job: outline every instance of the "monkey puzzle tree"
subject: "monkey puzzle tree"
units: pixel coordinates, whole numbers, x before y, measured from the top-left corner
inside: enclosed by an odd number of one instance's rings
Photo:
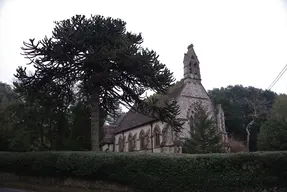
[[[40,91],[50,95],[56,96],[64,101],[72,101],[73,94],[79,94],[87,99],[90,106],[92,150],[99,151],[99,127],[100,108],[104,109],[107,114],[113,114],[117,103],[133,108],[137,111],[144,114],[158,119],[168,123],[176,130],[180,129],[182,124],[176,120],[176,116],[179,112],[179,107],[175,101],[165,103],[164,107],[159,107],[156,103],[157,99],[145,100],[141,97],[145,91],[150,90],[163,94],[167,92],[170,85],[174,80],[173,75],[158,59],[158,55],[153,51],[141,46],[143,39],[141,34],[136,34],[126,31],[126,23],[119,19],[107,18],[98,15],[87,18],[81,15],[77,15],[69,19],[57,22],[55,22],[55,27],[52,33],[52,37],[47,37],[37,42],[33,39],[28,42],[24,42],[23,52],[35,69],[34,74],[27,74],[26,68],[19,67],[15,76],[21,82],[14,85],[19,89],[23,90],[22,93],[37,97],[37,92]]]

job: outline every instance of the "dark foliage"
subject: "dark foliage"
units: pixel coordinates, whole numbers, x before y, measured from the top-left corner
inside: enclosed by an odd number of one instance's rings
[[[251,132],[249,150],[253,151],[257,150],[257,135],[260,129],[260,128],[270,115],[272,106],[275,100],[276,93],[268,90],[264,90],[252,87],[244,87],[240,85],[233,86],[229,86],[225,88],[216,88],[208,92],[215,104],[221,104],[225,114],[225,121],[228,133],[237,140],[241,140],[246,141],[246,133],[245,129],[248,124],[254,118],[255,122],[251,128]]]
[[[223,152],[223,149],[221,141],[221,135],[216,125],[216,122],[200,102],[198,102],[194,104],[194,113],[190,120],[190,137],[185,139],[185,141],[183,149],[185,153],[197,154],[210,153],[216,153]]]
[[[270,117],[263,125],[260,130],[259,139],[258,138],[259,149],[261,150],[276,151],[287,150],[287,95],[278,95],[272,109],[272,112]]]
[[[228,154],[198,155],[179,155],[175,156],[169,155],[159,155],[101,153],[85,152],[43,152],[21,153],[3,153],[0,153],[0,172],[7,172],[25,175],[59,177],[65,178],[70,177],[93,180],[94,179],[117,182],[144,191],[176,192],[189,191],[217,191],[224,192],[249,190],[260,191],[273,187],[282,188],[287,188],[286,180],[287,174],[286,164],[287,162],[287,152],[264,153]]]
[[[0,93],[2,100],[0,103],[0,151],[32,151],[55,150],[91,150],[90,131],[90,113],[86,103],[85,103],[83,98],[75,98],[76,102],[63,111],[50,105],[46,105],[44,97],[41,99],[32,101],[31,97],[27,96],[20,98],[9,85],[3,83],[2,90],[0,87]],[[101,127],[104,123],[106,116],[103,110],[100,117],[100,125]]]
[[[177,130],[181,128],[181,124],[175,118],[179,111],[175,101],[167,102],[165,107],[156,105],[156,100],[150,100],[150,104],[140,97],[145,91],[150,90],[163,94],[167,92],[170,85],[174,80],[171,72],[167,69],[165,65],[159,62],[157,53],[141,46],[143,40],[141,34],[135,34],[126,31],[126,23],[119,19],[106,18],[98,15],[87,18],[81,15],[77,15],[69,19],[58,22],[55,22],[56,26],[52,32],[52,37],[48,37],[36,42],[33,38],[28,42],[24,42],[23,50],[25,55],[30,61],[36,69],[34,73],[29,75],[24,67],[19,67],[15,76],[19,81],[15,83],[16,91],[22,95],[29,95],[30,99],[34,100],[38,100],[48,106],[56,106],[57,110],[65,111],[73,99],[75,94],[86,99],[89,103],[91,115],[91,136],[94,144],[92,148],[98,149],[99,115],[101,107],[107,114],[113,114],[117,104],[119,103],[136,110],[149,116],[155,117],[170,124],[173,128]]]

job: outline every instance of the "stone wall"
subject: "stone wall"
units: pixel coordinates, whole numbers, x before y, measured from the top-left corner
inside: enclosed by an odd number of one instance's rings
[[[0,187],[13,188],[21,189],[29,191],[40,192],[63,192],[61,191],[70,192],[132,192],[136,190],[126,186],[110,182],[100,181],[90,181],[71,178],[62,179],[56,178],[49,178],[26,176],[19,176],[14,174],[8,173],[0,173]]]

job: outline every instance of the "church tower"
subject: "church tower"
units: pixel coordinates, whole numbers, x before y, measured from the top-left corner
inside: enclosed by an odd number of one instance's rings
[[[188,49],[187,53],[184,54],[184,58],[183,62],[184,66],[184,82],[187,83],[191,82],[192,80],[201,81],[201,78],[199,65],[199,61],[197,57],[193,48],[193,44],[189,45],[187,49]]]

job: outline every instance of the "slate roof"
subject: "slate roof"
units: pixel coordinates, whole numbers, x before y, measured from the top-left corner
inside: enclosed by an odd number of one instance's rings
[[[125,116],[127,114],[124,112],[122,113],[121,113],[120,117],[116,120],[115,125],[117,128]]]
[[[151,122],[156,121],[156,119],[154,118],[149,117],[137,112],[133,111],[134,110],[129,110],[125,116],[122,119],[117,126],[115,133],[117,133],[131,129]],[[161,95],[159,96],[158,105],[159,105],[163,104],[166,100],[179,97],[184,87],[184,85],[183,78],[182,80],[178,82],[173,86],[170,89],[166,95]]]

